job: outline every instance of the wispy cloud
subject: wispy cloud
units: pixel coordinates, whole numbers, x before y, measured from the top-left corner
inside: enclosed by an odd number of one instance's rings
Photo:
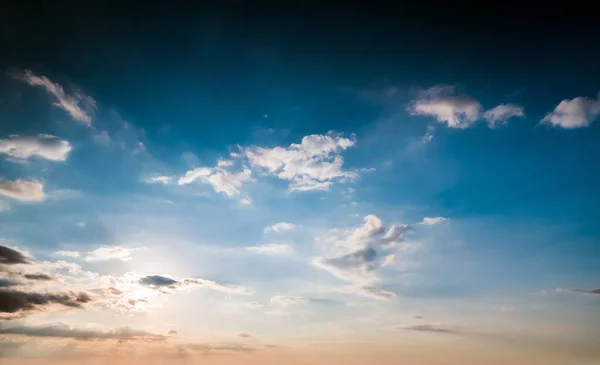
[[[264,232],[281,232],[285,231],[290,230],[296,227],[297,226],[292,223],[286,222],[278,222],[278,223],[265,227]]]
[[[151,177],[144,179],[144,182],[151,184],[157,183],[161,183],[165,185],[169,184],[172,180],[172,177],[168,176],[153,176],[155,177]]]
[[[483,114],[483,118],[487,121],[489,127],[492,128],[502,124],[506,124],[509,119],[517,117],[523,118],[525,116],[523,107],[518,105],[512,104],[501,104],[489,110],[488,110]]]
[[[273,296],[270,300],[271,303],[283,306],[287,306],[300,304],[308,302],[309,300],[308,298],[299,296]]]
[[[251,170],[246,168],[245,168],[240,172],[235,173],[228,170],[224,167],[215,166],[217,167],[200,167],[186,172],[186,174],[178,179],[178,184],[183,185],[190,184],[196,181],[210,185],[216,192],[221,193],[230,198],[239,197],[240,195],[240,189],[243,183],[251,180]]]
[[[418,224],[425,225],[434,225],[445,222],[450,220],[450,218],[442,217],[424,217],[423,220]]]
[[[289,244],[268,243],[263,245],[253,246],[246,247],[245,250],[256,253],[267,254],[288,254],[293,252],[293,246]]]
[[[423,332],[444,333],[453,333],[454,331],[444,328],[432,325],[424,324],[422,325],[417,325],[405,327],[401,327],[401,329],[412,331]]]
[[[35,135],[10,135],[8,138],[0,140],[0,152],[10,157],[17,159],[25,160],[35,156],[54,161],[65,161],[72,148],[68,141],[62,140],[55,136],[44,134],[39,134]]]
[[[60,323],[41,326],[32,326],[24,325],[0,328],[0,334],[4,334],[21,335],[31,337],[47,337],[66,338],[86,340],[95,340],[110,339],[122,341],[137,340],[164,341],[166,336],[159,334],[151,333],[146,331],[133,329],[128,327],[124,327],[111,330],[89,329],[76,328],[66,324]]]
[[[96,103],[94,99],[82,93],[78,92],[71,94],[67,94],[64,90],[62,86],[49,80],[46,76],[37,76],[30,70],[15,70],[10,73],[13,78],[23,81],[32,86],[38,86],[43,88],[57,100],[52,104],[62,109],[68,113],[73,119],[88,126],[92,126],[92,119],[91,112],[96,108]]]
[[[0,180],[0,195],[3,195],[13,199],[25,202],[42,202],[46,197],[43,184],[36,180],[18,179],[14,181],[8,180]]]
[[[542,124],[568,129],[587,127],[600,116],[600,100],[587,97],[577,97],[573,99],[566,99],[562,101],[556,106],[554,110],[547,114],[541,121]]]
[[[67,257],[76,258],[81,257],[88,261],[100,261],[113,260],[130,261],[132,258],[132,252],[136,250],[143,249],[143,247],[133,248],[129,248],[118,246],[106,246],[104,247],[100,247],[94,250],[88,252],[68,251],[58,251],[54,253],[57,255]]]

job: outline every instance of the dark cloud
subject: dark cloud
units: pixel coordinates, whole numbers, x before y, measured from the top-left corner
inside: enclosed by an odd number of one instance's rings
[[[178,284],[177,280],[165,276],[157,275],[149,275],[140,279],[139,282],[142,285],[156,287],[174,287]]]
[[[178,334],[178,332],[174,330],[171,330],[167,333],[170,335],[174,336]]]
[[[34,337],[55,337],[59,338],[86,339],[90,340],[97,339],[112,339],[121,341],[136,340],[163,341],[167,336],[151,333],[146,331],[133,329],[128,327],[125,327],[107,331],[80,329],[74,328],[64,324],[55,324],[57,325],[37,326],[19,326],[4,328],[0,328],[0,334],[7,334],[20,335]]]
[[[5,288],[18,285],[19,283],[10,279],[0,278],[0,288]]]
[[[238,334],[238,336],[243,338],[247,338],[251,337],[249,334],[245,333],[242,333]]]
[[[600,295],[600,289],[585,290],[579,289],[573,289],[574,292],[586,294],[591,294]]]
[[[431,325],[414,325],[416,326],[402,327],[401,329],[413,331],[425,332],[446,333],[453,333],[453,331],[448,329],[438,327]]]
[[[0,290],[0,313],[10,313],[27,312],[51,304],[58,304],[72,308],[81,308],[82,304],[90,302],[92,300],[90,296],[84,293],[74,294],[76,293],[46,293],[26,292],[14,290],[5,290]]]
[[[17,264],[28,264],[30,263],[27,257],[22,253],[11,248],[4,246],[0,246],[0,264],[8,265]]]
[[[45,274],[39,273],[35,273],[37,274],[26,274],[23,276],[27,279],[31,280],[44,281],[48,281],[54,279],[50,276]]]

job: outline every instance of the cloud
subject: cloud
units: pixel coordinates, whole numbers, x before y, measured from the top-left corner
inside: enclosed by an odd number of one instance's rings
[[[468,128],[479,119],[483,108],[480,102],[470,97],[456,95],[454,86],[436,85],[420,93],[420,97],[412,102],[406,110],[412,115],[421,115],[432,116],[440,123],[446,123],[449,128]]]
[[[570,129],[586,127],[596,120],[600,114],[600,100],[586,97],[577,97],[571,100],[567,99],[560,102],[553,111],[547,114],[541,121],[542,124],[547,124],[552,126],[566,129]]]
[[[8,180],[0,180],[0,195],[4,195],[10,198],[25,202],[42,202],[46,197],[43,184],[36,180],[18,179],[14,181]]]
[[[238,334],[238,336],[243,338],[247,338],[251,337],[249,334],[245,333],[242,333]]]
[[[39,86],[43,88],[57,100],[52,104],[62,109],[68,113],[73,119],[88,126],[92,126],[92,120],[91,113],[95,107],[96,103],[94,99],[76,91],[73,95],[66,94],[62,86],[49,80],[46,76],[36,76],[31,70],[16,70],[10,73],[13,78],[23,81],[32,86]]]
[[[264,232],[272,232],[270,231],[277,232],[281,232],[285,231],[290,230],[296,227],[294,224],[286,222],[281,222],[265,227]]]
[[[36,273],[34,274],[24,274],[23,277],[29,280],[42,281],[49,281],[54,279],[50,276],[42,273]]]
[[[117,246],[104,246],[88,252],[66,251],[58,251],[54,253],[57,255],[67,257],[76,258],[83,257],[87,261],[101,261],[114,260],[129,261],[133,259],[131,255],[134,250],[144,249],[144,247],[134,248],[128,248]]]
[[[178,332],[174,330],[170,330],[168,333],[168,335],[173,336],[174,336],[178,335]]]
[[[293,143],[288,147],[281,147],[267,148],[254,146],[243,150],[244,155],[248,158],[250,164],[268,175],[276,176],[280,179],[289,181],[289,191],[329,190],[332,184],[357,178],[357,173],[353,171],[342,171],[343,157],[339,154],[346,149],[354,146],[356,142],[351,139],[328,135],[308,135],[303,138],[300,144]]]
[[[501,104],[489,110],[488,110],[483,114],[483,118],[487,121],[489,127],[492,128],[498,125],[507,123],[510,118],[518,117],[523,118],[525,117],[524,110],[522,106],[511,104]]]
[[[168,176],[154,176],[156,177],[151,177],[144,180],[144,182],[152,184],[155,183],[161,183],[166,185],[170,183],[172,179],[172,177]]]
[[[80,257],[80,253],[76,251],[58,251],[54,254],[61,256],[75,258]]]
[[[423,317],[421,316],[413,316],[414,319],[423,319]]]
[[[424,217],[423,220],[418,224],[425,225],[434,225],[450,220],[450,218],[442,217]]]
[[[24,160],[34,156],[44,158],[53,161],[65,161],[72,147],[68,141],[58,139],[58,137],[46,134],[39,134],[35,135],[10,135],[8,138],[0,140],[0,152],[12,158]]]
[[[82,292],[78,294],[72,293],[53,293],[31,292],[27,292],[15,290],[10,290],[0,289],[0,319],[10,319],[15,317],[7,314],[17,314],[21,312],[29,312],[51,304],[56,304],[71,308],[81,308],[83,304],[92,300],[88,294]]]
[[[287,306],[300,304],[308,302],[308,298],[299,296],[274,296],[269,300],[273,304],[277,304],[283,306]]]
[[[4,278],[0,278],[0,288],[6,288],[19,285],[19,282],[12,280]]]
[[[600,289],[585,290],[579,289],[574,289],[571,291],[578,293],[587,294],[600,295]]]
[[[243,171],[236,173],[231,172],[222,167],[217,166],[212,168],[204,167],[200,167],[189,171],[183,176],[179,178],[178,183],[180,185],[185,185],[197,181],[206,184],[211,185],[214,190],[219,193],[222,193],[230,198],[236,197],[240,195],[240,189],[243,183],[251,180],[251,170],[246,168],[243,169]]]
[[[146,286],[156,290],[163,290],[167,289],[174,290],[193,290],[202,288],[206,288],[230,294],[249,295],[253,293],[249,289],[242,287],[234,287],[224,286],[216,282],[210,280],[194,278],[186,278],[180,279],[164,275],[145,275],[147,276],[140,277],[138,281],[140,285]]]
[[[271,254],[288,254],[293,252],[293,247],[289,244],[284,244],[271,243],[267,244],[262,244],[264,245],[246,247],[245,250],[256,253]]]
[[[453,331],[448,329],[443,328],[431,325],[413,325],[415,326],[402,327],[401,329],[413,331],[424,332],[446,333],[453,333]]]
[[[260,303],[256,302],[249,302],[244,304],[245,307],[251,309],[259,309],[264,307],[264,305]]]
[[[395,297],[394,293],[378,289],[373,285],[380,280],[377,269],[390,265],[396,257],[393,251],[404,239],[404,234],[412,229],[407,225],[392,225],[388,229],[376,215],[369,215],[364,218],[364,224],[353,230],[339,232],[335,229],[331,235],[318,238],[317,241],[328,255],[313,259],[313,265],[327,271],[337,278],[352,283],[352,286],[341,288],[343,292],[379,299],[389,299]],[[378,252],[389,252],[382,256]]]
[[[3,265],[26,264],[30,264],[30,259],[28,255],[22,252],[12,248],[5,246],[0,245],[0,264]]]
[[[95,340],[100,340],[109,339],[122,341],[133,340],[141,340],[162,341],[166,340],[166,336],[152,333],[146,331],[133,329],[128,327],[124,327],[106,331],[95,329],[80,329],[72,327],[66,324],[58,323],[60,324],[54,324],[42,326],[29,326],[25,325],[19,326],[0,328],[0,334],[6,334],[19,335],[31,337],[47,337]]]

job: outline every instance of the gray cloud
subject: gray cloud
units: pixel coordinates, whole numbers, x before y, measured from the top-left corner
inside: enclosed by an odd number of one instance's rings
[[[247,338],[251,337],[249,334],[245,333],[242,333],[238,334],[238,336],[243,338]]]
[[[224,286],[216,282],[210,280],[194,278],[188,278],[178,279],[163,275],[147,275],[139,279],[139,284],[158,290],[171,289],[171,290],[180,289],[186,289],[206,288],[232,294],[239,294],[246,295],[251,294],[251,291],[243,287],[234,287]]]
[[[43,184],[35,180],[18,179],[14,181],[8,180],[0,180],[0,194],[8,197],[14,199],[26,202],[42,202],[46,197]]]
[[[27,274],[23,275],[23,277],[29,280],[42,281],[47,281],[52,280],[54,279],[50,276],[45,274],[39,273],[35,273],[37,274]]]
[[[0,288],[5,288],[15,286],[19,284],[18,282],[9,279],[1,278],[0,279]]]
[[[423,317],[421,316],[413,316],[414,319],[423,319]]]
[[[166,336],[126,327],[106,331],[87,329],[77,329],[64,324],[55,324],[43,326],[19,326],[0,328],[0,334],[7,334],[20,335],[34,337],[53,337],[62,338],[85,339],[104,339],[127,340],[141,340],[164,341]]]
[[[41,307],[52,304],[57,304],[72,308],[81,308],[83,304],[90,302],[92,299],[89,295],[82,293],[77,294],[73,293],[41,293],[2,289],[0,292],[0,313],[14,313],[25,314]],[[11,318],[9,315],[4,318]],[[0,314],[0,318],[4,317]]]
[[[574,292],[586,294],[591,294],[600,295],[600,289],[585,290],[579,289],[573,289],[572,291]]]
[[[430,325],[425,325],[427,324],[423,325],[417,325],[406,327],[402,327],[401,329],[413,331],[424,332],[446,333],[453,333],[454,331],[447,329]]]
[[[26,256],[22,253],[18,251],[8,247],[0,245],[0,264],[8,265],[17,264],[29,264],[30,262]]]
[[[179,282],[171,278],[165,276],[155,275],[149,275],[140,279],[139,282],[142,285],[154,287],[169,287],[174,288]]]

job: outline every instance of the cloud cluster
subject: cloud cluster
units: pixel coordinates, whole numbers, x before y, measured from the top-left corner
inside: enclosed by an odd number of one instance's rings
[[[289,191],[328,190],[333,183],[355,179],[357,173],[353,171],[346,171],[342,169],[343,159],[341,152],[355,145],[355,141],[343,137],[327,135],[309,135],[302,138],[301,144],[294,143],[287,147],[278,146],[273,148],[257,147],[250,147],[243,150],[252,167],[258,168],[265,173],[289,181]]]
[[[92,126],[92,118],[91,114],[96,106],[95,100],[90,97],[79,92],[71,94],[67,94],[64,90],[62,86],[49,80],[46,76],[37,76],[30,70],[13,70],[10,75],[15,79],[23,81],[32,86],[39,86],[46,90],[46,92],[53,96],[56,100],[53,105],[62,109],[68,113],[73,119],[88,126]]]
[[[600,100],[586,97],[577,97],[573,99],[565,99],[558,104],[553,111],[549,113],[542,119],[541,123],[556,127],[567,129],[572,129],[586,127],[588,126],[600,116]]]
[[[29,179],[18,179],[13,181],[9,180],[0,180],[0,194],[19,201],[26,202],[42,202],[46,197],[43,184],[37,180]]]
[[[68,141],[62,140],[55,136],[46,134],[38,134],[36,135],[10,135],[8,138],[0,140],[0,152],[14,159],[25,160],[35,156],[52,161],[65,161],[72,147]]]
[[[378,289],[373,285],[380,280],[377,270],[390,264],[395,257],[393,251],[404,239],[404,234],[412,230],[408,225],[392,225],[388,229],[376,215],[369,215],[364,218],[363,225],[351,231],[345,231],[340,234],[334,230],[332,234],[320,239],[319,243],[331,253],[324,257],[318,257],[313,260],[314,265],[327,271],[338,278],[352,283],[354,285],[342,289],[343,292],[351,293],[378,299],[390,299],[396,294]],[[380,252],[384,252],[386,255],[380,256]]]
[[[446,85],[437,85],[421,92],[418,98],[408,106],[407,111],[413,115],[422,115],[434,117],[440,123],[444,123],[450,128],[464,129],[469,127],[482,118],[486,119],[490,128],[506,122],[511,118],[516,117],[524,117],[523,108],[517,105],[509,104],[501,104],[489,110],[484,113],[482,104],[478,100],[466,95],[461,95],[457,93],[455,87]],[[429,135],[429,140],[433,137]]]

